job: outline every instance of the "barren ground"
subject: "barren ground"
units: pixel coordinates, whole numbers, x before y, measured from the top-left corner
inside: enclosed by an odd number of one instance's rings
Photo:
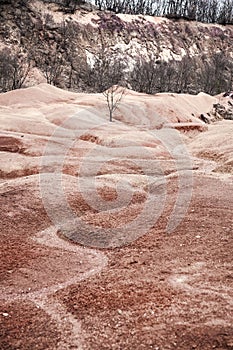
[[[106,123],[107,111],[102,96],[72,94],[44,85],[34,88],[0,95],[1,156],[0,181],[1,214],[0,309],[0,348],[4,350],[59,349],[75,349],[92,350],[123,349],[186,350],[233,349],[233,277],[232,273],[233,191],[232,165],[233,153],[233,122],[223,121],[209,126],[209,130],[195,118],[201,112],[207,113],[215,99],[202,95],[198,97],[160,95],[153,97],[132,93],[126,96],[112,124]],[[191,190],[192,197],[190,203],[186,197],[179,205],[186,208],[180,224],[169,234],[166,229],[179,193]],[[190,154],[188,162],[179,148],[179,170],[167,143],[159,139],[166,128],[168,139],[172,129]],[[153,199],[162,198],[156,205],[161,207],[161,215],[144,233],[138,236],[133,223],[142,212],[137,230],[147,226],[148,221],[158,210],[151,205],[147,214],[143,212],[150,194]],[[73,227],[66,223],[66,208],[64,198],[75,216],[96,227],[96,235],[82,227],[82,222]],[[61,182],[63,198],[56,184],[56,175],[61,169],[63,174]],[[119,193],[121,200],[109,211],[112,202],[117,200]],[[84,242],[98,242],[100,249],[92,246]],[[167,193],[163,206],[163,184]],[[112,232],[116,233],[117,239],[111,241]],[[182,180],[183,189],[179,188],[180,176]],[[188,183],[191,171],[193,183]],[[51,174],[43,181],[43,174]],[[82,183],[77,183],[78,178],[84,179]],[[177,132],[177,124],[183,125]],[[93,178],[96,191],[94,195]]]

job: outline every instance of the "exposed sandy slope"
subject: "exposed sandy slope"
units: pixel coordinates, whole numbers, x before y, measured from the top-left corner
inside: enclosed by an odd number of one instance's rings
[[[194,155],[216,163],[216,167],[214,171],[224,173],[228,173],[232,174],[233,168],[233,149],[232,145],[233,125],[232,121],[225,120],[209,126],[209,130],[205,133],[199,135],[191,142],[190,147],[192,150]]]
[[[2,161],[0,170],[2,177],[14,177],[18,175],[31,174],[38,172],[40,157],[43,151],[43,147],[56,128],[67,120],[70,129],[78,129],[80,134],[98,134],[99,140],[104,147],[110,144],[124,145],[124,139],[128,140],[128,132],[133,141],[142,140],[150,143],[151,135],[139,133],[138,129],[145,128],[145,130],[154,129],[173,124],[174,128],[203,130],[207,127],[196,118],[201,113],[208,112],[215,101],[213,97],[203,94],[196,96],[190,96],[170,94],[158,94],[153,97],[128,91],[115,115],[114,129],[108,123],[108,113],[104,96],[97,94],[90,95],[84,94],[76,94],[60,90],[45,84],[0,95],[1,114],[0,125],[3,137],[15,137],[10,142],[8,150],[4,145],[2,150],[7,152],[2,154],[3,160],[9,160],[9,155],[11,162]],[[12,141],[18,144],[18,151],[9,153]],[[106,138],[106,132],[109,128],[114,135]],[[3,139],[2,143],[9,141]],[[86,141],[82,148],[86,147]],[[190,121],[194,123],[187,125]],[[97,131],[91,130],[97,128]],[[103,137],[101,134],[103,128]]]
[[[61,349],[138,349],[200,349],[233,349],[232,231],[233,187],[232,169],[233,151],[233,122],[222,121],[207,127],[196,117],[211,110],[216,98],[203,94],[196,96],[165,94],[150,96],[128,91],[115,115],[113,123],[108,122],[107,106],[103,96],[70,93],[41,83],[36,87],[0,95],[0,154],[1,242],[0,279],[1,283],[0,306],[0,349]]]

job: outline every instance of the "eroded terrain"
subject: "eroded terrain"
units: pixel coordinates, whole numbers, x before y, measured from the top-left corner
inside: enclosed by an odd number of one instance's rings
[[[42,84],[36,87],[0,95],[1,157],[0,171],[1,223],[1,242],[0,349],[99,349],[200,349],[233,349],[233,280],[232,276],[233,188],[232,184],[233,134],[233,122],[223,120],[207,126],[198,119],[201,113],[208,113],[216,99],[204,94],[196,96],[169,94],[160,94],[153,96],[127,92],[112,123],[108,122],[107,106],[102,95],[73,94]]]

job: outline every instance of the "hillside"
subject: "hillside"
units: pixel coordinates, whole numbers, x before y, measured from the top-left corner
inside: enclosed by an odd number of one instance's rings
[[[228,0],[223,0],[220,5],[215,0],[203,1],[158,1],[161,14],[164,2],[170,6],[168,17],[116,13],[123,2],[127,13],[142,3],[153,5],[154,1],[96,1],[96,5],[116,11],[102,11],[81,0],[0,0],[0,257],[0,350],[233,350],[233,280],[232,276],[233,222],[233,26],[225,23],[232,23],[233,7]],[[226,25],[194,22],[193,2],[205,10],[197,18],[217,18]],[[175,16],[173,4],[179,4],[176,10],[181,15]],[[224,11],[213,12],[222,7]]]
[[[118,83],[122,80],[135,90],[150,93],[167,91],[196,93],[203,91],[211,94],[215,94],[232,89],[232,44],[233,32],[232,25],[205,24],[193,21],[178,20],[140,15],[125,15],[108,12],[97,11],[89,5],[83,5],[73,14],[62,11],[58,5],[46,3],[38,0],[27,2],[15,1],[13,6],[9,4],[1,4],[1,13],[0,48],[4,49],[1,54],[2,67],[1,72],[2,78],[1,83],[3,91],[23,86],[28,86],[42,82],[47,82],[60,87],[78,91],[90,91],[99,92],[104,90],[111,83]],[[11,82],[9,72],[17,70],[18,78]],[[151,77],[152,70],[157,79]],[[10,62],[13,68],[5,63]],[[164,80],[165,75],[170,78]]]

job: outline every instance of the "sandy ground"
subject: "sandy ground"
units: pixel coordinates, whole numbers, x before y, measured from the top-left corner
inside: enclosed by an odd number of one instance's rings
[[[1,200],[0,321],[0,348],[5,350],[58,349],[123,349],[186,350],[233,349],[233,279],[232,275],[233,189],[233,122],[222,121],[206,127],[197,117],[210,110],[216,98],[203,94],[196,96],[170,94],[146,95],[128,92],[115,115],[114,122],[109,124],[106,104],[102,95],[73,94],[42,84],[36,87],[0,95],[0,196]]]

